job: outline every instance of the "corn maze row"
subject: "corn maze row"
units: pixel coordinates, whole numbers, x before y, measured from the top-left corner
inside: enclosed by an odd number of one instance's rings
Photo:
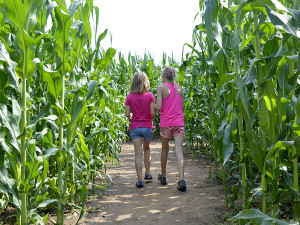
[[[0,0],[0,195],[0,219],[13,212],[7,223],[26,224],[45,224],[52,208],[57,208],[57,224],[64,224],[64,210],[73,206],[81,211],[79,221],[84,214],[87,197],[96,188],[105,188],[107,178],[106,165],[118,159],[120,148],[127,138],[128,122],[124,116],[124,103],[132,75],[138,71],[144,71],[149,77],[152,93],[156,94],[156,87],[161,84],[160,73],[165,66],[174,66],[178,72],[178,82],[184,87],[186,136],[186,149],[196,154],[208,154],[211,159],[211,176],[223,182],[227,206],[232,209],[231,223],[244,224],[298,224],[300,216],[299,177],[300,121],[299,73],[300,57],[300,0],[199,0],[199,12],[195,18],[199,25],[191,32],[193,41],[184,45],[186,53],[180,63],[164,54],[160,63],[156,65],[152,56],[146,53],[142,57],[130,54],[125,57],[112,48],[102,49],[101,42],[107,35],[107,30],[98,35],[99,10],[92,0],[73,0],[67,5],[63,0]],[[157,135],[159,118],[155,117],[154,122]],[[95,30],[90,24],[95,24]]]

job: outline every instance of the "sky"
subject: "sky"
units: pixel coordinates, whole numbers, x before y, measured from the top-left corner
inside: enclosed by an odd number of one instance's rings
[[[173,55],[176,60],[180,61],[184,43],[191,43],[194,26],[197,25],[197,20],[193,22],[196,14],[199,12],[199,0],[95,0],[93,4],[99,7],[99,17],[98,34],[102,33],[107,28],[112,36],[112,45],[109,35],[101,42],[103,48],[113,47],[127,56],[129,51],[138,55],[143,56],[146,51],[152,55],[156,61],[162,61],[163,51],[169,56]]]

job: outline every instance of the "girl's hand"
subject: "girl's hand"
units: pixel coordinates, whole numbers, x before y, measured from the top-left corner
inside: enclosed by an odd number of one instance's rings
[[[125,109],[125,116],[129,118],[130,120],[131,116],[131,110],[130,106],[126,106]]]
[[[156,106],[154,102],[151,102],[150,105],[150,112],[152,117],[156,116]]]

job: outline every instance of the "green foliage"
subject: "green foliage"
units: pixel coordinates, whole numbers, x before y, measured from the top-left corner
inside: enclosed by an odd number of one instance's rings
[[[126,138],[125,131],[128,123],[123,114],[123,106],[125,99],[121,91],[123,86],[118,83],[118,77],[110,76],[109,66],[117,50],[111,48],[104,52],[100,51],[100,41],[104,38],[107,31],[100,35],[96,49],[91,49],[90,42],[91,38],[90,15],[98,8],[93,6],[92,1],[73,1],[68,9],[65,3],[58,1],[47,1],[43,0],[27,1],[13,0],[15,1],[4,1],[1,9],[0,70],[1,83],[0,88],[0,177],[1,181],[0,190],[5,196],[1,201],[1,209],[9,204],[17,207],[18,224],[45,224],[48,216],[43,217],[39,215],[40,209],[57,202],[59,208],[58,215],[58,223],[63,223],[63,211],[65,206],[70,205],[75,206],[81,205],[81,217],[84,212],[84,205],[87,198],[87,186],[91,185],[101,187],[106,184],[96,183],[94,178],[106,172],[106,162],[118,159],[120,146]],[[49,27],[46,22],[49,16],[53,24]]]
[[[298,100],[299,92],[296,80],[299,74],[299,30],[299,1],[229,1],[205,0],[199,1],[200,11],[199,18],[200,24],[194,28],[192,45],[186,44],[191,50],[180,67],[186,74],[184,78],[185,86],[191,86],[195,89],[205,89],[203,97],[207,107],[193,107],[193,111],[199,111],[199,115],[208,115],[206,129],[193,129],[187,136],[192,148],[195,144],[191,142],[197,137],[206,137],[211,146],[209,153],[212,157],[216,177],[221,171],[226,197],[226,204],[235,209],[235,203],[241,191],[244,209],[254,206],[262,208],[263,214],[267,214],[274,218],[282,216],[286,219],[299,220],[299,188],[298,161],[299,157],[298,144]],[[191,105],[199,99],[190,95],[186,105]],[[227,185],[229,180],[235,183],[231,191]],[[190,117],[185,116],[191,121],[195,120],[194,114],[189,111]],[[203,122],[198,120],[193,127],[202,127]],[[258,216],[255,220],[261,222],[265,220]],[[247,218],[239,216],[235,218],[242,220]],[[293,210],[291,218],[288,211]],[[290,209],[286,210],[286,203]],[[243,116],[237,120],[238,115]],[[276,219],[271,220],[276,223]]]

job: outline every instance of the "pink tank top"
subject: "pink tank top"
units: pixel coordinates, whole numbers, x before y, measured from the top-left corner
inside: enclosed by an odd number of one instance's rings
[[[185,126],[184,125],[184,120],[182,107],[183,101],[182,97],[177,93],[177,85],[175,82],[175,91],[172,83],[165,83],[162,85],[165,85],[169,87],[170,93],[168,97],[162,99],[161,113],[160,118],[160,127]]]

